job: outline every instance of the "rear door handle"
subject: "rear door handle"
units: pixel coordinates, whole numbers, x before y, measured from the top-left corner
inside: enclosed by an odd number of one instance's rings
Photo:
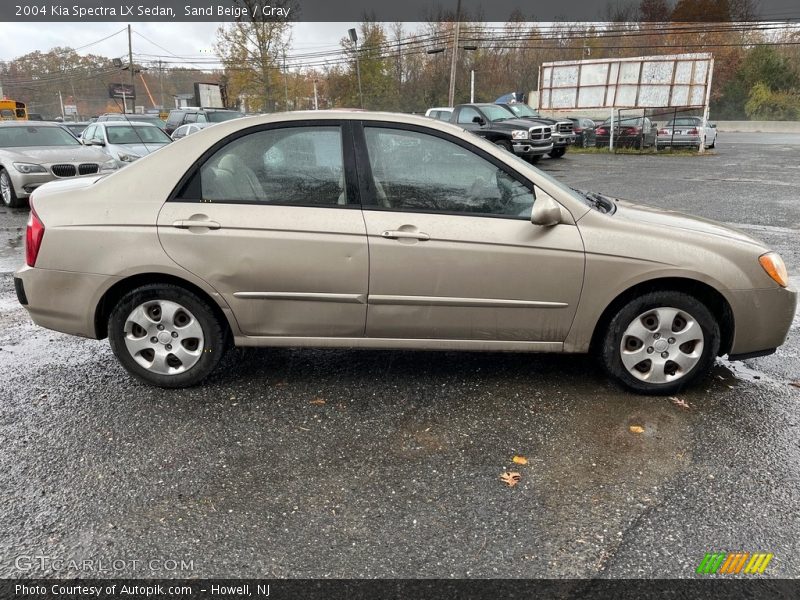
[[[181,229],[187,229],[191,227],[202,227],[210,229],[221,229],[221,224],[215,221],[207,220],[179,220],[174,222],[173,223],[173,227]]]
[[[430,235],[426,233],[400,230],[388,230],[381,233],[382,237],[388,239],[416,239],[422,241],[430,240]]]

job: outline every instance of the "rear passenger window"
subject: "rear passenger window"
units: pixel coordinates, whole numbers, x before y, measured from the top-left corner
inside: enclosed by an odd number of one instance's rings
[[[235,139],[213,154],[198,170],[179,194],[179,199],[212,202],[256,203],[307,206],[334,206],[348,204],[345,191],[341,132],[338,126],[308,126],[273,129],[249,134]]]

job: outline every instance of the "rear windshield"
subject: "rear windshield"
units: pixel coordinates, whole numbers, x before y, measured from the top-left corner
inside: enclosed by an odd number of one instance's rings
[[[243,113],[235,111],[215,111],[206,113],[206,117],[209,122],[214,123],[218,123],[229,120],[241,117],[245,117]]]
[[[686,117],[684,118],[679,118],[669,121],[667,125],[684,126],[695,126],[699,124],[700,119],[692,117]]]
[[[17,127],[0,127],[0,148],[17,147],[62,146],[69,146],[80,145],[77,139],[69,133],[60,127],[22,126]]]
[[[163,131],[156,127],[147,125],[135,126],[115,126],[107,128],[107,136],[109,143],[114,144],[162,143],[169,143],[171,140]]]

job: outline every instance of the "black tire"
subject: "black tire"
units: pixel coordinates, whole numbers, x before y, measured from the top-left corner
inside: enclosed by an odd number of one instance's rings
[[[4,187],[7,186],[7,192],[0,194],[4,205],[11,208],[18,208],[25,205],[25,200],[17,197],[13,184],[9,175],[4,168],[0,168],[0,186]]]
[[[713,143],[708,147],[712,149],[716,148],[716,143],[717,139],[715,136]]]
[[[555,148],[549,152],[549,156],[556,159],[559,158],[563,157],[566,152],[566,148],[564,147],[558,147],[560,148]]]
[[[599,354],[605,368],[609,375],[631,391],[642,394],[661,395],[671,395],[678,392],[709,371],[714,362],[720,348],[720,333],[719,324],[705,304],[685,293],[674,291],[658,291],[645,294],[628,302],[612,318],[605,332]],[[677,357],[675,353],[692,347],[692,353],[698,355],[694,363],[686,373],[675,378],[677,371],[670,359],[666,358],[664,368],[665,372],[672,370],[671,379],[662,383],[656,383],[645,381],[633,375],[623,363],[622,348],[626,331],[638,318],[658,309],[674,308],[694,320],[702,332],[702,349],[698,352],[696,346],[668,346],[666,354]],[[651,347],[640,349],[634,344],[633,352],[642,351],[644,357],[653,357],[658,360],[657,351],[647,354]],[[654,373],[657,369],[650,361],[650,367]],[[649,358],[641,362],[646,363]],[[654,343],[648,340],[647,344]]]
[[[531,155],[526,158],[526,159],[529,163],[534,164],[538,163],[542,156],[540,155]]]
[[[198,384],[214,370],[231,346],[231,336],[227,323],[219,319],[209,304],[194,293],[176,285],[168,284],[152,284],[139,287],[125,294],[117,303],[110,314],[108,324],[108,335],[111,349],[124,368],[132,375],[143,382],[163,388],[182,388]],[[126,346],[126,321],[135,309],[146,302],[163,301],[175,303],[188,310],[202,330],[202,345],[196,343],[195,352],[203,346],[196,363],[182,372],[174,374],[159,374],[151,371],[138,363]]]
[[[498,140],[494,142],[496,146],[497,146],[509,152],[513,152],[512,146],[510,142],[506,140]]]

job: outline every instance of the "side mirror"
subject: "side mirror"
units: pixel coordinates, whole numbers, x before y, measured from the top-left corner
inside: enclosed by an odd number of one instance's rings
[[[483,118],[479,116],[475,116],[474,118],[473,116],[472,122],[480,125],[486,124]]]
[[[531,222],[535,225],[546,227],[554,226],[561,222],[561,207],[555,200],[548,196],[543,196],[536,199],[533,206],[531,216]]]
[[[715,129],[717,128],[717,124],[715,123],[709,123],[709,125],[710,127]]]

